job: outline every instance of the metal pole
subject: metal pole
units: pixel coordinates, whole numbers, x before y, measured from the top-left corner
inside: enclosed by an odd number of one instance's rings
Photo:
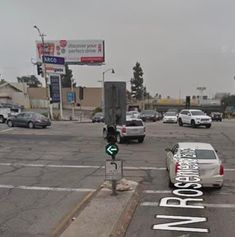
[[[38,32],[42,42],[42,59],[43,73],[42,77],[45,78],[46,95],[48,103],[48,117],[51,118],[52,118],[52,106],[50,106],[50,90],[48,84],[48,80],[47,76],[46,67],[45,63],[43,61],[43,57],[45,54],[45,45],[44,36],[47,36],[42,33],[41,32],[39,28],[35,25],[34,27]]]
[[[117,102],[116,93],[116,87],[114,86],[112,86],[112,103],[113,101],[112,106],[112,120],[113,118],[112,125],[114,125],[115,126],[115,130],[116,130],[116,106]],[[116,184],[117,186],[116,180],[112,180],[112,194],[113,196],[117,195],[116,190]],[[113,155],[112,158],[113,161],[115,161],[115,155]]]
[[[73,96],[72,105],[71,103],[72,109],[72,120],[74,120],[74,98],[75,100],[74,95],[73,85],[73,81],[71,78],[71,91]]]
[[[59,82],[60,92],[60,119],[63,119],[63,110],[62,95],[62,84],[61,86],[62,83],[61,82],[62,78],[60,74],[59,78]]]
[[[103,72],[102,75],[102,109],[103,115],[105,113],[104,108],[104,81],[105,77],[104,79],[105,72]]]

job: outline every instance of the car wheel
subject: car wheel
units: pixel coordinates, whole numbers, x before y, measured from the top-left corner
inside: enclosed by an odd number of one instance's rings
[[[178,120],[179,126],[183,126],[183,123],[181,119]]]
[[[169,188],[174,188],[174,185],[171,181],[169,176],[168,184]]]
[[[117,141],[120,145],[121,144],[125,141],[124,140],[120,135],[120,133],[118,133],[117,136]]]
[[[211,126],[211,124],[207,124],[206,127],[206,128],[210,128]]]
[[[194,120],[191,121],[191,126],[194,128],[196,128],[196,124]]]
[[[141,143],[143,143],[144,139],[145,138],[138,138],[138,142]]]
[[[11,120],[10,119],[7,123],[8,127],[13,127],[13,124]]]
[[[32,129],[33,127],[34,129],[34,124],[31,122],[28,123],[28,128]]]
[[[4,117],[1,115],[0,118],[0,123],[4,123],[5,121]]]

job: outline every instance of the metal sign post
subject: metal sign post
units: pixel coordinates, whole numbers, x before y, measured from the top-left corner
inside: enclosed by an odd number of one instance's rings
[[[105,122],[107,126],[107,139],[108,143],[106,146],[106,153],[113,158],[110,160],[106,160],[106,180],[112,181],[112,195],[117,195],[116,189],[117,181],[123,177],[123,169],[121,160],[116,160],[116,156],[119,150],[118,146],[116,144],[117,138],[117,134],[116,125],[125,125],[126,121],[126,82],[104,82],[104,102]]]

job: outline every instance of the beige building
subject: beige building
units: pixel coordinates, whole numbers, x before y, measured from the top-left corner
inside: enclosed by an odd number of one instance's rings
[[[87,110],[92,110],[97,107],[101,107],[102,92],[102,88],[94,87],[84,87],[83,92],[83,100],[79,100],[79,88],[74,88],[75,94],[76,92],[76,103],[80,104],[82,109]],[[28,88],[28,94],[30,99],[31,107],[32,108],[46,108],[48,104],[47,97],[46,89],[44,88]],[[71,108],[72,104],[68,102],[67,97],[68,93],[71,92],[71,88],[62,88],[62,98],[63,108]]]
[[[22,105],[26,108],[29,108],[30,106],[29,96],[27,92],[27,84],[25,83],[13,83],[7,82],[0,85],[0,103],[8,103]]]

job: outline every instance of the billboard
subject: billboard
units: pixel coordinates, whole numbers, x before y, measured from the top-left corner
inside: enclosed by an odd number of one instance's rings
[[[101,64],[105,62],[105,56],[104,41],[102,40],[60,40],[56,41],[48,40],[50,41],[45,41],[44,46],[44,54],[46,55],[60,57],[64,57],[65,59],[65,63],[70,64]],[[43,46],[41,41],[36,41],[36,50],[37,62],[42,62]]]

